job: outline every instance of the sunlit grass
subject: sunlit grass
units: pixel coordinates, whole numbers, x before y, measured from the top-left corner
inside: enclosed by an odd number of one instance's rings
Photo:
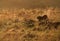
[[[48,28],[47,24],[43,25],[39,25],[39,23],[42,21],[38,21],[37,17],[40,16],[47,15],[50,22],[54,23],[55,22],[60,22],[60,16],[59,18],[60,14],[60,9],[56,8],[52,8],[40,9],[42,8],[36,9],[26,9],[22,8],[24,9],[20,9],[14,8],[16,9],[0,9],[0,41],[60,41],[60,26],[59,24],[57,29],[54,28],[54,25],[50,25],[51,29]],[[45,28],[46,26],[47,28],[48,29]],[[45,23],[45,20],[44,21]]]

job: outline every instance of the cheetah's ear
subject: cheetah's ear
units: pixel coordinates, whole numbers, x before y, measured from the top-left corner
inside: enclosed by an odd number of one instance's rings
[[[38,16],[37,19],[41,19],[42,17],[43,16]]]
[[[43,18],[46,19],[48,18],[47,15],[44,15]]]

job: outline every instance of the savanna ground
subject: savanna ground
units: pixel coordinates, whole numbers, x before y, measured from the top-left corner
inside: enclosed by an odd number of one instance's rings
[[[46,9],[42,9],[40,8],[39,9],[37,8],[37,9],[25,9],[23,8],[23,9],[17,9],[16,7],[15,9],[0,9],[0,41],[60,41],[60,8],[46,8]],[[41,21],[39,21],[39,19],[37,18],[38,16],[44,16],[44,15],[47,15],[48,18],[48,20],[43,19],[44,22],[41,25],[40,24]],[[59,22],[59,25],[55,28],[55,24],[54,23]],[[45,23],[47,21],[51,22],[51,24],[50,23]],[[47,25],[47,24],[49,24]],[[42,17],[43,18],[43,17]],[[57,25],[57,24],[56,25]],[[48,26],[49,25],[49,26]]]

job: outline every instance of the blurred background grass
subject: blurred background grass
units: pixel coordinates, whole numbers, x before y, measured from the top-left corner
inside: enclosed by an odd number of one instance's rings
[[[12,8],[16,7],[17,8],[39,8],[52,7],[60,7],[60,0],[0,0],[0,8],[8,8],[6,7]]]

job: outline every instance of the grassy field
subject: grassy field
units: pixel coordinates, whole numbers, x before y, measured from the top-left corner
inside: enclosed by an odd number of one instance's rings
[[[41,8],[37,9],[39,8],[35,9],[26,9],[22,8],[24,9],[20,9],[14,8],[16,9],[0,9],[0,41],[60,41],[60,8],[47,8],[45,9]]]

